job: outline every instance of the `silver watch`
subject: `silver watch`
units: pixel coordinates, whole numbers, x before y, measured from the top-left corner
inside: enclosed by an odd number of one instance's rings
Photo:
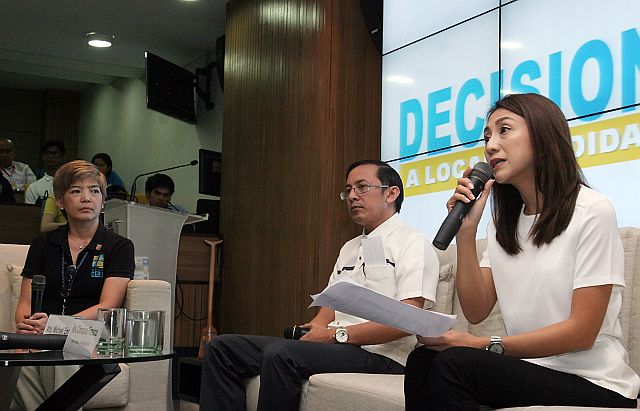
[[[504,343],[503,345],[502,338],[499,336],[490,336],[490,341],[486,348],[487,351],[493,352],[499,354],[504,354],[505,350]]]
[[[337,328],[336,328],[334,337],[338,343],[342,344],[346,344],[348,341],[349,336],[348,333],[347,329],[344,327],[339,327]]]

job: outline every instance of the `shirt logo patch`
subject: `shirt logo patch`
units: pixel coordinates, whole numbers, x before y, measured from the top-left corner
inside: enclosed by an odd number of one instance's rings
[[[101,253],[93,256],[92,264],[91,269],[91,277],[94,278],[103,278],[104,276],[104,269],[103,271],[104,263],[104,254]]]

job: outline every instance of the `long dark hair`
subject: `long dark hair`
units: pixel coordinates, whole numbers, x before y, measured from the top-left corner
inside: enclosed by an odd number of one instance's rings
[[[533,240],[533,244],[538,247],[549,243],[566,230],[572,218],[576,201],[581,185],[588,186],[574,155],[569,127],[563,113],[558,106],[546,97],[536,94],[515,94],[505,96],[487,113],[487,120],[499,107],[525,118],[532,147],[535,181],[536,203],[539,204],[538,193],[542,194],[542,206],[529,235]],[[493,186],[493,214],[497,241],[509,255],[517,255],[522,249],[518,238],[517,229],[518,221],[523,204],[523,200],[515,187],[509,184],[500,184],[496,182]]]
[[[105,153],[98,153],[93,156],[91,163],[94,163],[96,159],[102,159],[108,167],[108,171],[105,175],[109,177],[112,171],[113,165],[112,160],[109,154]]]

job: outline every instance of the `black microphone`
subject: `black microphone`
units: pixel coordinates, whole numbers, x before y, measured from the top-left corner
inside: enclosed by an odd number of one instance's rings
[[[295,325],[292,327],[286,327],[284,330],[283,335],[285,339],[298,340],[310,331],[308,328],[303,328],[299,326]]]
[[[46,283],[46,278],[42,275],[34,275],[32,279],[31,286],[32,291],[31,300],[31,315],[32,315],[38,312],[42,312],[43,295]]]
[[[463,219],[467,214],[476,200],[466,203],[458,200],[443,222],[433,241],[433,245],[440,250],[445,250],[450,244],[460,227]],[[491,166],[484,162],[478,162],[471,171],[469,178],[475,187],[471,191],[476,198],[483,189],[485,184],[492,176],[492,170]]]
[[[186,164],[171,167],[150,172],[140,174],[135,177],[131,188],[130,201],[135,201],[136,182],[138,178],[144,176],[158,173],[179,168],[190,166],[194,166],[198,164],[198,160],[192,160],[192,161]]]
[[[67,337],[66,335],[48,334],[23,334],[0,332],[0,350],[11,349],[31,349],[54,350],[59,350],[63,349]]]

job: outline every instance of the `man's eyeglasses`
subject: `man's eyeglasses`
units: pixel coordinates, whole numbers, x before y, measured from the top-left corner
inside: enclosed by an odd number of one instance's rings
[[[346,200],[351,190],[353,190],[358,194],[363,194],[374,188],[388,188],[391,186],[385,185],[373,185],[365,183],[360,183],[355,186],[346,186],[344,190],[339,194],[341,200]]]
[[[56,158],[60,158],[64,155],[61,152],[57,151],[45,151],[44,154],[45,156],[50,157]]]

